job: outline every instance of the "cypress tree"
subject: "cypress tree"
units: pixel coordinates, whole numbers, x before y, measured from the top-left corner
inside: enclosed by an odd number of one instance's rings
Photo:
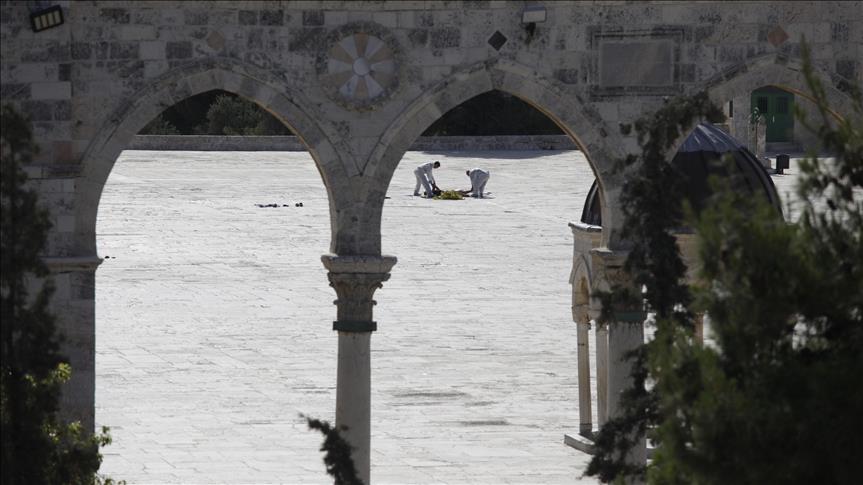
[[[61,385],[69,379],[72,369],[60,352],[60,338],[57,334],[54,318],[48,308],[53,289],[47,270],[41,256],[51,224],[47,211],[39,207],[36,193],[26,187],[27,177],[21,167],[30,163],[37,152],[27,121],[9,107],[4,106],[0,115],[0,201],[0,253],[2,260],[0,283],[0,324],[2,360],[0,367],[0,411],[2,462],[0,476],[3,484],[91,484],[98,479],[95,474],[101,462],[99,447],[111,442],[106,430],[96,436],[77,423],[62,423],[58,418]]]
[[[661,484],[853,483],[858,480],[859,457],[863,455],[863,351],[863,199],[863,106],[858,89],[851,89],[853,117],[840,120],[832,119],[823,87],[814,75],[804,43],[804,73],[820,119],[812,122],[797,112],[799,122],[816,133],[833,161],[818,160],[813,153],[799,163],[801,218],[791,225],[765,203],[737,194],[727,181],[713,180],[714,197],[700,215],[688,211],[687,221],[697,231],[699,248],[699,282],[689,289],[681,284],[683,274],[678,271],[679,258],[667,225],[652,230],[643,226],[650,222],[661,224],[665,207],[651,189],[671,192],[673,214],[681,214],[680,195],[673,185],[660,187],[650,177],[663,181],[662,159],[659,168],[639,167],[636,179],[624,188],[624,202],[635,245],[627,265],[637,282],[647,286],[646,301],[655,314],[656,338],[635,352],[636,380],[623,396],[622,413],[603,428],[597,440],[598,452],[586,472],[608,482],[636,475]],[[665,108],[657,117],[638,125],[639,135],[647,133],[643,163],[650,166],[648,154],[662,147],[684,115]],[[622,459],[622,451],[632,444],[631,436],[647,434],[658,447],[650,467],[630,466]],[[704,346],[693,337],[691,314],[707,312],[716,341]],[[606,298],[621,298],[616,292]]]

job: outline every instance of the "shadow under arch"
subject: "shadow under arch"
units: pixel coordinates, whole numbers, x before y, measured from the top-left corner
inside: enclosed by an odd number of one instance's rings
[[[208,61],[189,64],[170,71],[150,82],[148,86],[133,95],[109,116],[82,156],[82,168],[76,192],[76,225],[75,229],[76,251],[82,255],[96,255],[96,223],[99,203],[104,186],[120,153],[129,146],[132,139],[143,127],[167,108],[186,98],[212,90],[221,90],[233,93],[256,103],[288,127],[308,149],[323,180],[329,199],[331,233],[335,232],[334,208],[343,202],[339,193],[332,187],[346,184],[349,174],[357,172],[347,161],[340,159],[340,152],[335,148],[328,135],[311,114],[300,96],[256,68],[231,60]]]
[[[502,91],[517,97],[545,115],[573,140],[584,154],[600,184],[611,178],[615,162],[623,156],[621,149],[623,143],[616,139],[616,131],[608,128],[599,113],[584,104],[576,95],[568,95],[527,67],[508,61],[481,62],[454,73],[411,103],[391,124],[381,138],[364,171],[364,175],[369,179],[364,198],[366,206],[376,211],[365,234],[377,234],[374,250],[380,252],[380,232],[383,203],[390,182],[400,161],[413,142],[433,123],[447,112],[475,96],[494,90]],[[614,222],[610,213],[608,227],[613,227]]]

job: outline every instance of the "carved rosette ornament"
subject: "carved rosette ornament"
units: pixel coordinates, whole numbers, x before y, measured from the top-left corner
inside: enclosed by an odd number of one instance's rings
[[[331,98],[347,108],[361,110],[374,109],[381,102],[388,98],[397,87],[398,75],[398,64],[397,53],[393,47],[394,42],[383,29],[375,24],[360,23],[346,25],[331,35],[331,44],[325,55],[318,61],[318,73],[323,88]]]

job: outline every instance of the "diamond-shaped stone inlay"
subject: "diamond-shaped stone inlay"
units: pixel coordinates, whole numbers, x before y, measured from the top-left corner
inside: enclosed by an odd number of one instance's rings
[[[382,41],[376,37],[363,32],[359,32],[343,38],[329,49],[327,63],[327,74],[324,81],[338,90],[339,94],[348,100],[365,101],[373,99],[384,93],[394,79],[395,73],[394,52]]]
[[[498,31],[494,31],[496,32],[488,39],[488,43],[498,52],[508,40],[503,34]]]
[[[767,38],[770,43],[775,47],[777,47],[781,44],[785,42],[789,37],[787,33],[779,25],[769,32]]]

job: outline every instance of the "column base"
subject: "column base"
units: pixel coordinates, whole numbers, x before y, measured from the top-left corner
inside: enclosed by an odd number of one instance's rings
[[[564,444],[590,455],[594,455],[596,450],[593,440],[580,434],[564,434]]]
[[[596,451],[596,447],[593,438],[600,431],[596,429],[591,432],[589,436],[574,433],[564,435],[564,444],[589,455],[595,455]],[[646,449],[646,455],[648,460],[653,458],[656,448],[648,445]]]

